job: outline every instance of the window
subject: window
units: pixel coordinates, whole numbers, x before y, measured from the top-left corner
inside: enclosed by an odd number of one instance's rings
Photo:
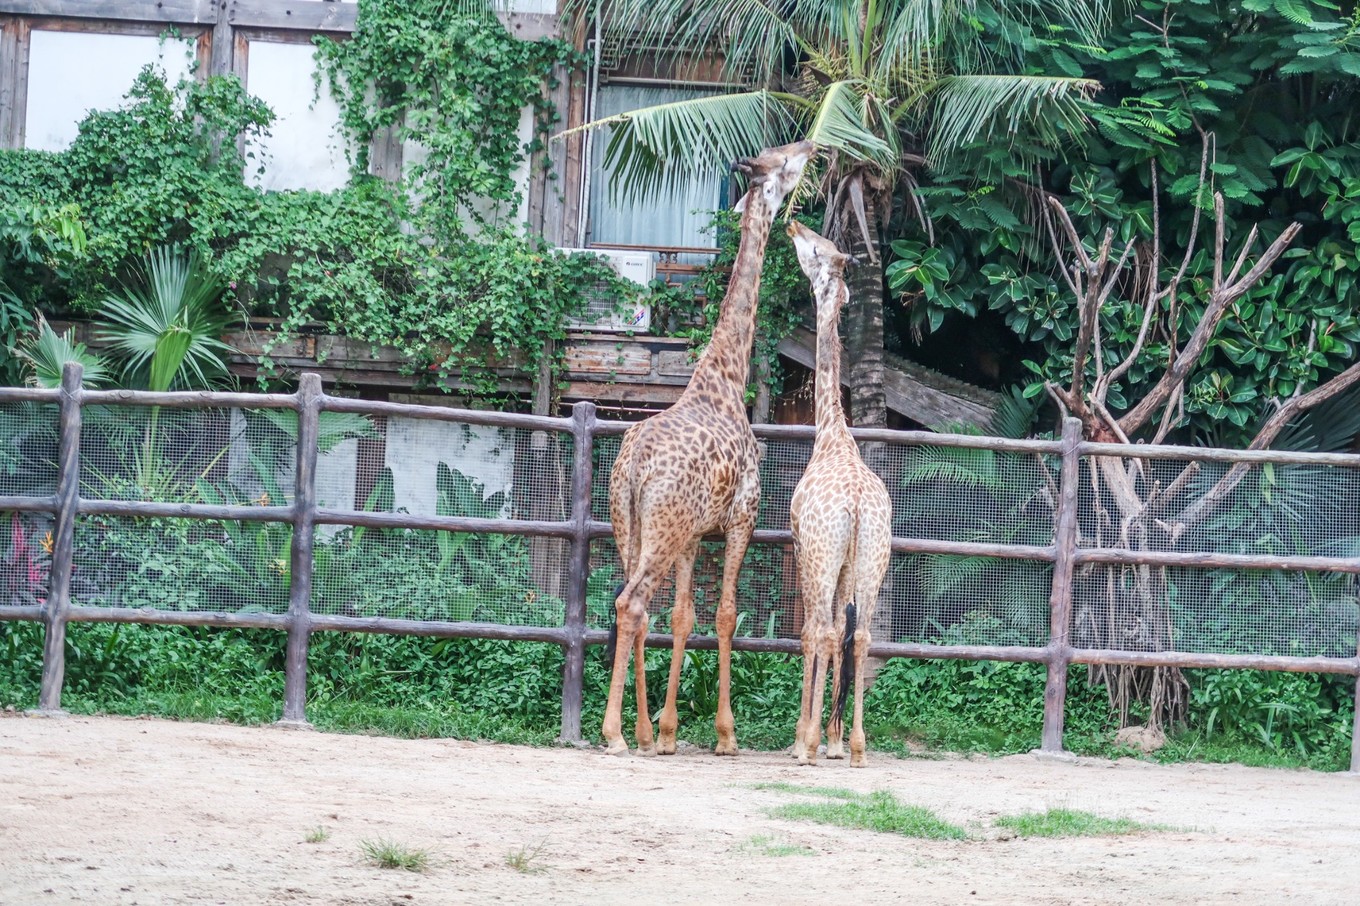
[[[340,111],[323,78],[319,97],[314,92],[315,52],[311,43],[285,43],[252,39],[247,43],[245,68],[248,92],[268,104],[277,117],[264,141],[247,145],[246,152],[256,157],[248,161],[247,182],[267,190],[305,189],[328,191],[343,187],[348,179],[349,166],[345,141],[340,125]],[[265,166],[262,175],[258,168],[261,163]]]
[[[613,173],[603,165],[611,131],[603,128],[592,137],[589,215],[589,243],[594,246],[629,245],[668,247],[711,248],[715,239],[707,229],[713,211],[725,208],[728,188],[728,174],[714,174],[696,181],[686,188],[666,196],[628,201],[609,198]],[[615,83],[601,86],[597,94],[593,119],[660,104],[684,100],[715,93],[709,90]],[[705,263],[708,256],[703,256],[694,263]]]
[[[148,64],[155,64],[165,72],[171,85],[190,74],[195,52],[193,41],[134,34],[102,34],[34,29],[30,34],[29,60],[24,125],[24,147],[55,152],[67,148],[78,134],[78,125],[92,109],[111,109],[119,107],[138,73]]]

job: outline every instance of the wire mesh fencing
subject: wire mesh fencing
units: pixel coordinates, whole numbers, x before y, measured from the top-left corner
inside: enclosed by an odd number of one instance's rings
[[[8,529],[0,619],[40,619],[56,634],[72,619],[270,627],[290,632],[286,716],[301,717],[308,633],[343,630],[551,641],[567,651],[563,690],[563,736],[578,739],[584,645],[603,641],[623,574],[609,526],[609,476],[626,424],[596,422],[593,405],[579,404],[567,419],[327,397],[310,375],[296,394],[162,394],[82,391],[70,374],[64,391],[0,390],[0,511]],[[871,626],[879,656],[990,658],[1047,662],[1053,694],[1045,697],[1045,748],[1060,747],[1065,666],[1072,662],[1156,666],[1232,666],[1360,674],[1356,577],[1360,567],[1360,456],[1117,447],[1081,442],[1078,424],[1069,421],[1061,440],[1022,441],[878,430],[856,431],[864,458],[884,481],[894,504],[893,555]],[[789,502],[814,448],[811,427],[757,426],[762,496],[756,535],[737,573],[738,649],[798,652],[803,616],[788,519]],[[726,562],[723,538],[704,538],[693,570],[697,645],[712,633]],[[651,644],[666,644],[674,589],[667,579],[650,606]],[[45,670],[43,707],[59,702],[61,670]]]

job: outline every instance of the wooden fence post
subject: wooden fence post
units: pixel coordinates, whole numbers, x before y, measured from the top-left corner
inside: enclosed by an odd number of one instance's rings
[[[568,579],[565,598],[565,627],[568,633],[568,641],[564,648],[564,658],[560,741],[578,743],[581,739],[586,618],[586,598],[589,575],[590,541],[588,530],[591,520],[593,476],[593,444],[596,419],[596,408],[593,402],[581,401],[573,405],[572,539],[568,563]]]
[[[48,594],[44,616],[45,629],[43,665],[37,713],[60,716],[62,687],[64,679],[64,653],[74,551],[74,530],[79,496],[83,366],[74,362],[65,364],[62,374],[59,410],[59,458],[56,493],[57,507],[53,532],[53,545]]]
[[[1071,657],[1070,631],[1072,608],[1074,562],[1079,529],[1078,492],[1080,477],[1080,445],[1082,438],[1082,425],[1078,418],[1066,418],[1063,422],[1060,487],[1054,538],[1055,555],[1050,603],[1051,619],[1050,640],[1047,653],[1047,678],[1044,695],[1044,715],[1041,751],[1048,754],[1063,753],[1064,712],[1067,687],[1067,672]]]
[[[1350,770],[1351,774],[1360,775],[1360,668],[1357,668],[1355,687]],[[1360,620],[1357,620],[1357,661],[1360,661]]]
[[[318,456],[319,417],[322,399],[321,379],[315,372],[302,375],[296,396],[298,420],[294,497],[294,513],[290,568],[290,595],[285,670],[285,699],[281,725],[308,727],[305,714],[306,674],[311,621],[310,602],[312,590],[314,529],[316,512],[315,475]]]

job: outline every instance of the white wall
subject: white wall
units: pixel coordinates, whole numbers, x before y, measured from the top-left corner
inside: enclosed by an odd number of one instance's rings
[[[328,191],[343,187],[348,179],[347,143],[340,126],[340,110],[324,78],[317,96],[314,80],[316,65],[313,45],[252,40],[248,46],[246,87],[250,94],[267,103],[277,116],[267,138],[247,145],[247,169],[247,182],[267,190],[306,189]],[[261,161],[264,165],[263,175],[258,171]]]
[[[506,502],[501,513],[508,517],[514,473],[514,452],[513,433],[508,430],[418,419],[390,417],[387,423],[385,464],[392,470],[394,489],[394,506],[412,513],[431,514],[435,513],[437,464],[441,462],[482,486],[484,500],[499,492],[506,492]],[[444,399],[392,394],[393,402],[436,404],[444,403]]]
[[[65,149],[78,135],[77,125],[91,109],[112,109],[121,106],[123,98],[144,66],[154,63],[164,70],[171,86],[190,73],[194,47],[191,41],[148,36],[95,34],[34,29],[31,36],[24,142],[26,148],[54,151]]]

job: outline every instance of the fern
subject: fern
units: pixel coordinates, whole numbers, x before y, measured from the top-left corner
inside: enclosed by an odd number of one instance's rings
[[[980,449],[933,447],[912,447],[901,483],[908,487],[925,483],[939,481],[977,488],[999,489],[1001,485],[996,466],[996,456],[992,451]]]

